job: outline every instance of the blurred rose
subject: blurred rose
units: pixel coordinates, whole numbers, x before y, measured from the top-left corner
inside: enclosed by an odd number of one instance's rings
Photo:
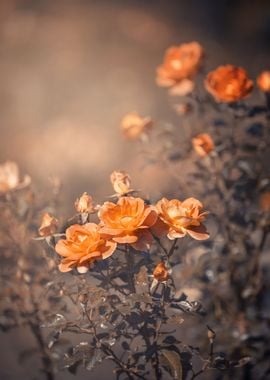
[[[149,229],[157,221],[157,213],[154,207],[145,204],[141,198],[125,197],[121,197],[116,204],[106,201],[99,211],[99,215],[102,227],[101,230],[104,234],[108,234],[115,242],[123,244],[131,244],[135,249],[142,250],[148,249],[152,240],[152,236]]]
[[[214,143],[212,138],[209,134],[205,133],[203,133],[198,135],[192,139],[192,143],[193,147],[197,154],[201,156],[202,157],[207,156],[209,153],[213,151],[214,147]]]
[[[74,268],[77,268],[78,272],[85,273],[96,260],[105,259],[112,255],[116,248],[117,244],[114,242],[106,239],[100,231],[99,226],[94,223],[88,223],[84,225],[73,225],[66,230],[66,240],[59,240],[55,248],[56,252],[64,258],[58,267],[61,272],[66,272],[70,271]]]
[[[248,78],[247,73],[243,68],[230,65],[223,66],[219,66],[215,71],[209,72],[205,80],[205,87],[208,92],[214,97],[216,101],[225,102],[233,102],[238,101],[244,98],[249,95],[253,88],[253,81]]]
[[[40,236],[44,237],[52,235],[56,232],[58,225],[58,220],[54,217],[49,214],[50,213],[45,213],[42,218],[42,221],[40,226],[39,231]]]
[[[270,212],[270,191],[268,191],[261,194],[259,202],[261,211],[266,212]]]
[[[156,280],[160,282],[162,282],[167,281],[169,277],[169,273],[166,267],[164,262],[159,262],[156,266],[153,272],[153,275]]]
[[[262,71],[257,78],[257,85],[261,91],[266,92],[270,92],[270,71]]]
[[[196,42],[192,42],[170,47],[165,53],[164,61],[162,65],[157,68],[157,81],[158,85],[167,87],[175,85],[185,79],[190,79],[197,73],[200,66],[202,62],[203,54],[203,50],[200,44]]]
[[[125,138],[130,139],[136,139],[140,137],[144,134],[149,131],[153,125],[153,121],[148,117],[142,118],[138,113],[134,112],[131,112],[124,116],[124,117],[121,122],[121,126],[122,132]]]
[[[164,226],[159,225],[159,230],[164,230],[167,234],[168,238],[172,240],[177,238],[181,238],[188,234],[193,238],[197,240],[206,240],[209,236],[204,225],[201,223],[205,220],[205,216],[209,213],[207,212],[201,212],[203,206],[201,202],[194,198],[188,198],[182,202],[176,199],[170,200],[163,198],[157,204],[157,209],[159,213],[159,217]]]
[[[78,213],[94,213],[96,210],[96,208],[93,203],[92,197],[85,192],[84,192],[81,197],[76,200],[75,203],[75,208]]]
[[[120,195],[118,196],[124,195],[132,191],[132,190],[130,187],[131,183],[130,176],[124,171],[115,171],[111,174],[110,179],[114,190],[117,195]]]

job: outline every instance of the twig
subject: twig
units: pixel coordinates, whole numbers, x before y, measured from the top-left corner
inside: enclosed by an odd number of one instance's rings
[[[133,271],[134,269],[134,259],[133,255],[130,251],[130,246],[126,245],[126,249],[125,254],[126,262],[128,270],[127,273],[128,277],[129,289],[131,293],[136,293],[136,288],[135,288]]]

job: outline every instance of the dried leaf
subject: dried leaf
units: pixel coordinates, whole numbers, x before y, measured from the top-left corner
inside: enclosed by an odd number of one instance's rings
[[[159,284],[158,280],[157,280],[154,278],[151,284],[150,289],[150,293],[153,294],[156,290]]]
[[[162,350],[161,352],[164,357],[167,361],[170,367],[172,376],[173,376],[173,379],[180,380],[184,379],[183,378],[183,374],[181,360],[180,356],[176,351],[172,350]]]
[[[136,279],[136,283],[139,285],[144,286],[148,284],[148,279],[147,268],[144,266],[143,265],[140,269],[138,275],[137,273],[135,277]]]
[[[169,323],[171,323],[179,325],[183,323],[184,321],[184,320],[181,316],[177,315],[172,315],[174,316],[171,316],[168,320]]]
[[[85,366],[86,370],[90,371],[93,370],[97,363],[102,362],[103,357],[102,356],[102,352],[98,349],[97,349],[90,359],[90,360],[85,362]]]
[[[128,297],[134,302],[139,302],[150,303],[152,302],[152,298],[147,294],[139,294],[133,293],[135,294],[132,294]]]
[[[234,366],[235,367],[242,367],[246,365],[246,364],[251,362],[252,358],[248,356],[246,357],[244,357],[240,359],[239,360]]]
[[[47,323],[42,324],[40,327],[44,328],[47,327],[57,327],[61,326],[66,323],[66,318],[61,314],[55,314],[48,319]]]

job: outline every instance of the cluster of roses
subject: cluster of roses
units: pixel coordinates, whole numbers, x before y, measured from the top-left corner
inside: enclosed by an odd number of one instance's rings
[[[58,240],[54,250],[63,258],[58,268],[63,272],[67,272],[75,268],[81,273],[86,272],[96,260],[102,260],[111,256],[115,251],[118,244],[126,244],[131,246],[136,250],[142,251],[149,250],[154,236],[161,237],[164,233],[171,240],[183,237],[188,234],[194,239],[203,240],[209,237],[205,227],[202,223],[208,213],[202,212],[203,204],[195,198],[188,198],[182,202],[176,199],[170,200],[163,198],[155,206],[146,204],[143,199],[131,196],[130,178],[126,172],[116,171],[111,174],[111,180],[118,199],[117,203],[107,202],[100,206],[94,206],[91,196],[85,193],[75,203],[76,210],[82,214],[88,214],[97,212],[99,223],[74,224],[66,229],[66,239]],[[45,213],[39,232],[41,236],[49,236],[51,227],[55,233],[56,219]],[[159,271],[163,269],[161,264]]]
[[[166,51],[163,64],[157,68],[157,83],[162,86],[171,87],[183,85],[187,80],[192,82],[202,64],[204,53],[202,46],[196,42],[191,42],[171,47]],[[248,77],[247,72],[243,68],[229,64],[220,66],[216,69],[208,73],[204,82],[206,90],[214,97],[216,101],[229,103],[238,101],[250,94],[253,88],[253,81]],[[260,90],[264,92],[270,92],[270,71],[263,71],[257,78],[257,84]],[[189,85],[190,90],[185,92],[185,94],[193,90],[193,86]],[[186,90],[189,87],[185,85]]]
[[[186,95],[192,92],[195,86],[194,79],[203,63],[204,51],[201,45],[197,42],[191,42],[171,47],[165,52],[164,61],[157,69],[157,76],[156,81],[159,86],[170,87],[170,95]],[[252,92],[254,85],[253,81],[248,77],[247,72],[243,68],[228,64],[219,67],[208,73],[204,81],[204,85],[207,92],[211,94],[217,102],[233,103],[243,99]],[[136,112],[130,112],[122,119],[121,128],[124,136],[129,139],[135,139],[146,134],[153,125],[152,120],[148,117],[141,118]],[[208,133],[201,133],[192,139],[192,145],[197,154],[202,157],[206,156],[215,149],[213,138]],[[257,86],[262,91],[270,98],[270,71],[265,70],[257,78]]]

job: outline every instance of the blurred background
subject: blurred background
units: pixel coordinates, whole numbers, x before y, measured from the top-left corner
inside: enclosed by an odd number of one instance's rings
[[[220,64],[231,63],[244,66],[253,79],[261,69],[270,68],[270,0],[251,2],[242,0],[180,0],[176,1],[156,0],[61,0],[0,0],[0,126],[1,130],[0,149],[0,162],[10,159],[18,162],[23,172],[30,174],[34,183],[42,185],[52,175],[60,176],[65,186],[64,201],[68,203],[86,190],[99,199],[111,193],[108,176],[115,168],[129,171],[137,188],[144,188],[151,193],[156,185],[164,183],[161,172],[155,173],[155,169],[148,169],[147,178],[152,177],[153,183],[145,184],[138,166],[136,143],[124,141],[119,130],[120,119],[128,111],[138,111],[141,115],[160,120],[171,120],[173,115],[166,90],[157,87],[155,83],[155,69],[162,61],[165,49],[171,45],[196,40],[204,46],[207,54],[207,70],[211,69]],[[174,123],[182,124],[175,115]]]
[[[90,192],[98,202],[112,192],[108,175],[115,169],[128,170],[137,188],[142,188],[150,193],[167,186],[166,174],[156,168],[146,168],[143,176],[138,161],[138,150],[135,142],[123,140],[119,127],[121,119],[127,112],[136,111],[145,116],[150,116],[155,120],[170,120],[181,127],[181,120],[172,111],[166,90],[157,87],[155,83],[155,69],[162,61],[165,50],[168,46],[196,40],[205,47],[208,70],[220,64],[232,63],[246,68],[253,80],[262,69],[270,69],[270,0],[245,1],[241,0],[86,0],[0,0],[0,162],[11,160],[17,161],[23,173],[29,173],[37,187],[42,188],[50,176],[58,176],[64,183],[63,200],[67,210],[72,209],[74,200],[84,191]],[[5,367],[0,377],[4,379],[28,378],[21,368],[14,364],[15,355],[25,343],[23,339],[15,344],[10,337],[7,349],[1,354]],[[72,375],[65,374],[58,377],[67,379]]]

